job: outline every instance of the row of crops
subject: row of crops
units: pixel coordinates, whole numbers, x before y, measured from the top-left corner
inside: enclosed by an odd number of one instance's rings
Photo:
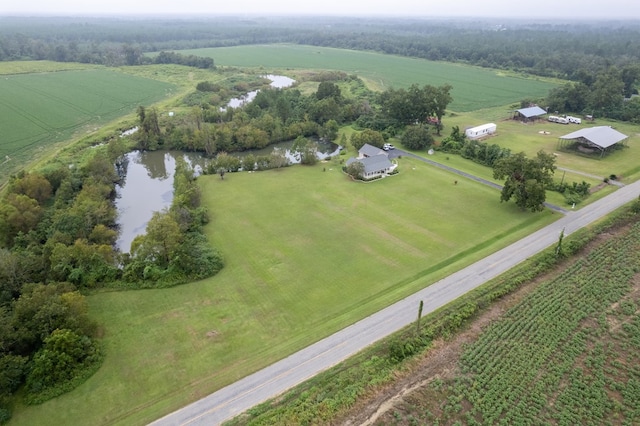
[[[484,331],[478,339],[466,348],[460,362],[461,371],[457,378],[448,382],[436,381],[422,394],[422,401],[429,401],[427,409],[408,406],[403,407],[409,415],[396,414],[399,421],[443,423],[525,425],[530,424],[587,425],[620,424],[625,425],[640,424],[640,274],[640,224],[636,224],[629,231],[608,240],[554,279],[544,283]]]
[[[45,148],[55,143],[69,139],[76,133],[82,130],[92,130],[104,123],[126,114],[134,112],[137,106],[157,101],[169,95],[173,86],[157,81],[128,75],[110,70],[94,70],[66,71],[59,72],[7,75],[0,78],[0,127],[3,133],[0,142],[0,176],[5,178],[31,161]]]

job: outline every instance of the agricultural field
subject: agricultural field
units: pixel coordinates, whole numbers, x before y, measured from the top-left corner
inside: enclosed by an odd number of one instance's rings
[[[174,89],[172,85],[153,80],[136,77],[105,69],[83,69],[52,72],[7,74],[0,76],[0,127],[4,130],[0,142],[0,176],[3,180],[37,158],[53,145],[67,141],[74,136],[79,136],[95,130],[101,125],[124,115],[134,112],[138,105],[147,105],[170,95]],[[38,64],[35,69],[51,70],[56,68],[49,63]],[[7,63],[2,68],[7,72],[11,70],[18,72],[18,68]]]
[[[640,224],[636,223],[621,232],[600,237],[601,242],[585,256],[578,259],[554,278],[542,283],[498,320],[492,321],[476,340],[466,346],[455,369],[438,371],[421,387],[388,410],[375,424],[492,424],[614,424],[631,425],[640,423],[640,274]]]
[[[201,176],[200,182],[212,222],[204,228],[212,244],[224,253],[226,267],[213,278],[169,289],[99,293],[89,296],[90,313],[103,327],[103,342],[107,356],[101,370],[74,391],[38,406],[16,409],[12,425],[40,424],[46,420],[58,424],[143,424],[178,408],[314,342],[555,220],[556,215],[523,213],[512,205],[500,204],[497,190],[466,180],[453,185],[453,175],[404,157],[398,175],[370,184],[355,184],[340,171],[338,161],[309,167],[299,166],[265,172],[228,174],[223,181],[217,176]],[[470,217],[461,205],[474,205],[474,216]]]
[[[287,70],[307,69],[326,70],[337,70],[356,74],[364,79],[373,90],[384,90],[389,87],[405,88],[412,84],[440,86],[446,84],[451,84],[453,101],[449,108],[451,111],[463,112],[509,104],[524,99],[533,99],[545,96],[557,83],[537,78],[529,78],[477,67],[442,62],[438,62],[367,52],[309,46],[273,44],[187,50],[179,51],[182,53],[213,58],[217,66],[226,66],[271,69],[276,69],[285,74]]]

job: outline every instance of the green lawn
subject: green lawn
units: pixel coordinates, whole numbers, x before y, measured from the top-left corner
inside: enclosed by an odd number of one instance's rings
[[[25,74],[4,75],[0,80],[0,127],[3,131],[0,147],[0,181],[31,162],[54,144],[69,140],[72,136],[94,131],[97,127],[117,118],[133,112],[138,105],[147,105],[166,97],[173,92],[173,86],[162,82],[128,75],[119,72],[103,69],[87,69]],[[49,63],[37,63],[36,69],[56,69]],[[7,71],[20,69],[6,65],[1,68]]]
[[[136,424],[143,424],[182,406],[279,359],[411,293],[558,218],[550,212],[534,214],[520,212],[511,204],[500,204],[498,191],[466,180],[454,185],[455,176],[413,160],[401,159],[399,175],[369,184],[353,183],[340,172],[338,163],[326,163],[311,167],[297,166],[269,172],[227,174],[224,181],[216,176],[200,177],[206,206],[210,208],[212,222],[205,228],[212,243],[223,251],[227,265],[217,277],[169,289],[102,293],[89,296],[91,315],[103,326],[106,363],[90,380],[72,392],[29,410],[18,407],[12,424]]]
[[[285,74],[288,69],[339,70],[359,75],[370,83],[374,88],[383,90],[389,87],[407,87],[414,83],[438,86],[451,83],[453,100],[450,109],[454,111],[473,111],[481,108],[494,107],[526,99],[531,99],[545,96],[555,84],[538,78],[527,78],[498,71],[463,65],[367,52],[309,46],[281,44],[273,44],[187,50],[179,52],[213,58],[217,66],[233,66],[281,70]]]

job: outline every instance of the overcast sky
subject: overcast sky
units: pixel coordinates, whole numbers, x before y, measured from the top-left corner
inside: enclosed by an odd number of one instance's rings
[[[597,18],[602,19],[613,18],[640,19],[640,2],[636,0],[543,0],[525,1],[503,0],[323,0],[273,0],[267,1],[249,0],[2,0],[0,6],[0,15],[15,14],[76,15],[169,14],[217,14],[332,15],[355,16],[361,15],[420,16],[514,17],[571,19],[572,18]]]

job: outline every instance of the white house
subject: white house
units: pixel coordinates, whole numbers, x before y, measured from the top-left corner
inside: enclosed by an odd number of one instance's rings
[[[496,124],[492,123],[488,123],[480,126],[472,127],[474,128],[469,128],[465,130],[465,135],[470,139],[478,139],[489,136],[495,133],[497,128]]]
[[[346,167],[355,162],[360,162],[364,165],[363,179],[368,180],[387,175],[397,168],[397,164],[394,164],[389,160],[386,152],[369,144],[365,144],[359,151],[359,156],[356,158],[352,157],[347,160]]]

